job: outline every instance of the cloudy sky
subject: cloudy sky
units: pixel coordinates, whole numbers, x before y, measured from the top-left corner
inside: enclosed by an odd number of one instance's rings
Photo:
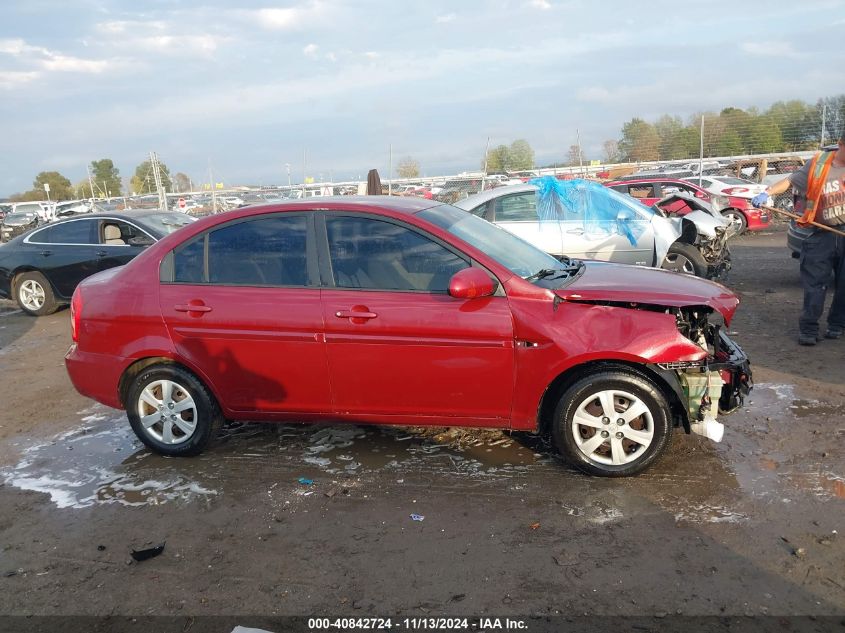
[[[4,0],[0,5],[0,196],[30,188],[37,172],[56,169],[75,182],[83,178],[88,161],[110,156],[126,177],[154,149],[169,167],[201,181],[212,163],[217,180],[233,183],[287,183],[285,163],[290,163],[294,182],[302,179],[304,150],[309,177],[355,178],[374,166],[386,177],[390,144],[396,159],[413,155],[428,175],[478,168],[488,136],[492,145],[527,138],[542,163],[563,159],[579,131],[587,155],[599,156],[602,141],[618,137],[621,124],[635,115],[649,119],[668,112],[686,117],[701,110],[768,105],[777,100],[800,98],[810,101],[845,92],[841,45],[845,19],[845,1],[652,0],[636,3],[611,0],[392,0],[239,0]]]

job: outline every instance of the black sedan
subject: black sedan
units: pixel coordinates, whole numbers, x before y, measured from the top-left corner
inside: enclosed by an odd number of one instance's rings
[[[40,225],[41,221],[40,216],[34,211],[13,211],[5,216],[0,224],[0,242],[6,242]]]
[[[14,298],[24,312],[38,316],[52,313],[61,305],[69,302],[76,287],[83,279],[97,272],[125,264],[140,253],[144,248],[196,219],[183,213],[156,210],[125,213],[98,213],[43,225],[0,246],[0,297]]]

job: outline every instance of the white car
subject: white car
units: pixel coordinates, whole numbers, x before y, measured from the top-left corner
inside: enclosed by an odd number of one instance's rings
[[[741,178],[733,176],[706,176],[701,179],[701,187],[709,192],[720,195],[732,196],[750,199],[765,191],[767,185],[755,183]],[[699,179],[697,177],[685,179],[696,185],[699,185]]]
[[[579,187],[578,198],[586,202],[581,207],[569,209],[562,205],[562,215],[556,220],[541,220],[538,215],[537,187],[532,184],[506,186],[484,191],[457,201],[453,205],[496,224],[557,258],[568,257],[665,268],[702,277],[717,277],[731,266],[727,241],[734,233],[729,222],[705,202],[683,194],[674,194],[661,200],[653,207],[646,207],[632,198],[590,181],[566,181],[567,186]],[[669,217],[659,205],[667,201],[688,206],[691,211],[680,217]],[[602,204],[613,208],[614,218],[595,219],[585,210]]]

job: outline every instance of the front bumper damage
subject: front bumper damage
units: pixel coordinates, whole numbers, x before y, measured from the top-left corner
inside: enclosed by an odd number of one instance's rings
[[[727,415],[740,408],[754,385],[749,359],[739,345],[721,330],[721,326],[708,324],[701,340],[708,352],[706,358],[700,360],[658,364],[664,375],[674,375],[676,383],[675,389],[683,409],[679,416],[681,424],[688,433],[695,433],[717,442],[721,441],[725,427],[717,418],[718,414]]]
[[[708,270],[707,277],[713,279],[719,278],[731,269],[731,257],[728,245],[728,240],[733,236],[734,232],[733,225],[724,228],[720,227],[716,228],[715,235],[711,237],[699,234],[697,245],[708,265]]]

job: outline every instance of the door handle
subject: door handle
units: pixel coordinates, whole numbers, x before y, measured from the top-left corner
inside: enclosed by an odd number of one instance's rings
[[[377,313],[361,311],[345,310],[347,311],[337,311],[335,314],[336,317],[341,318],[351,318],[372,319],[378,317]]]
[[[108,253],[106,251],[102,250],[98,251],[97,250],[96,255],[99,257],[103,257],[107,256]]]
[[[571,229],[567,231],[565,231],[569,234],[582,235],[584,234],[584,230],[581,228],[574,228],[576,229]]]
[[[41,253],[41,255],[45,257],[49,257],[52,253],[52,251],[48,250],[42,250]]]
[[[174,306],[174,310],[181,312],[199,312],[204,313],[212,311],[212,308],[209,306],[198,304],[200,305],[189,304],[185,305],[183,304],[179,304]]]

